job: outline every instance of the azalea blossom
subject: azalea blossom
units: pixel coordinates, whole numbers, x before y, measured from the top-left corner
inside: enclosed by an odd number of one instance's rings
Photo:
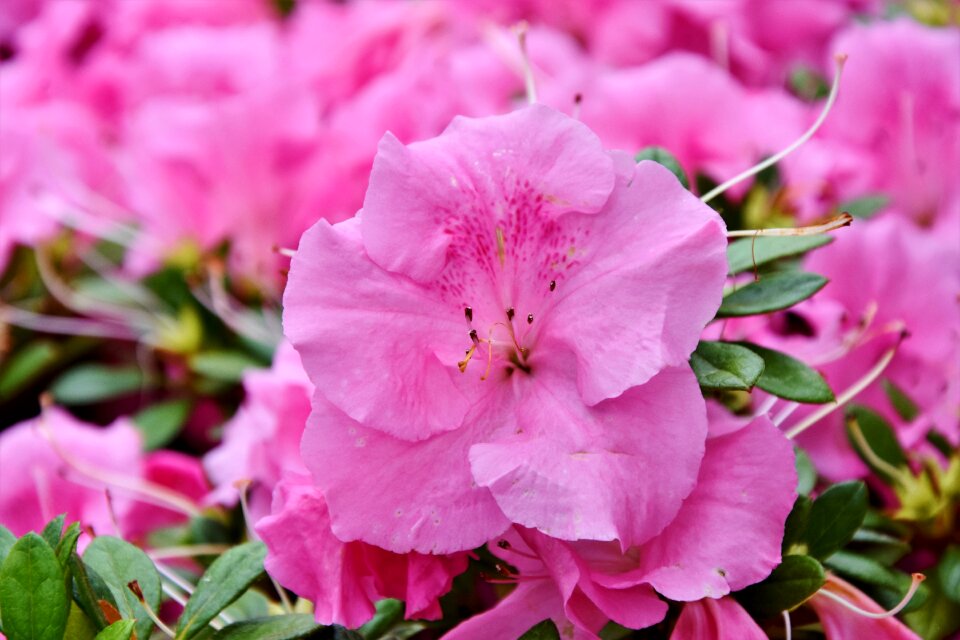
[[[487,630],[496,629],[499,637],[515,637],[544,618],[552,618],[561,629],[569,629],[573,637],[592,638],[611,619],[629,628],[642,628],[660,622],[668,609],[655,593],[710,610],[715,606],[695,603],[704,598],[719,598],[763,579],[779,562],[784,523],[795,499],[796,478],[791,445],[766,418],[760,418],[746,425],[709,438],[696,486],[673,521],[656,538],[624,552],[616,544],[587,541],[564,542],[527,529],[516,528],[490,545],[492,551],[518,571],[506,579],[517,583],[516,589],[490,610],[463,623],[446,637],[450,640],[482,638]]]
[[[394,551],[449,552],[472,548],[503,532],[513,522],[564,539],[619,540],[625,548],[649,539],[668,523],[694,485],[706,430],[703,401],[687,360],[703,326],[717,310],[725,268],[723,224],[664,168],[650,161],[635,166],[625,155],[607,152],[587,127],[546,107],[533,106],[505,116],[477,119],[457,118],[440,137],[405,147],[389,134],[380,144],[363,209],[356,219],[333,226],[321,221],[305,234],[293,262],[285,299],[284,327],[317,391],[303,446],[304,460],[329,503],[334,532],[344,540],[362,540]],[[622,487],[614,495],[602,487]]]

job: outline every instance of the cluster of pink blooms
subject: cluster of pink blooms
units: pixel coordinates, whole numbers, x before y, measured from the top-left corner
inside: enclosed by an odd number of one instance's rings
[[[223,427],[223,441],[201,458],[172,451],[143,453],[138,430],[123,418],[106,428],[85,424],[56,406],[0,434],[0,521],[19,536],[63,511],[92,530],[138,541],[211,505],[235,506],[246,487],[252,533],[266,542],[270,577],[313,604],[317,621],[359,627],[384,597],[404,600],[407,619],[440,619],[440,601],[482,547],[501,563],[487,580],[515,587],[490,593],[489,608],[448,631],[447,639],[512,638],[551,618],[564,638],[594,638],[609,621],[638,630],[665,619],[669,601],[683,604],[672,638],[765,638],[755,621],[729,594],[764,579],[780,562],[784,524],[797,496],[794,444],[804,448],[823,477],[836,482],[870,475],[847,440],[841,411],[824,417],[792,442],[782,422],[798,423],[818,410],[753,392],[754,414],[740,418],[705,400],[688,360],[701,339],[747,340],[793,355],[820,371],[839,397],[895,349],[883,375],[920,408],[909,420],[895,411],[879,378],[855,396],[890,421],[903,448],[938,455],[925,437],[933,428],[955,447],[960,437],[960,32],[883,16],[880,0],[617,0],[299,3],[285,18],[266,0],[16,0],[0,9],[0,271],[17,245],[40,244],[71,228],[78,240],[123,239],[129,275],[146,275],[184,251],[207,254],[227,245],[229,274],[283,300],[283,337],[271,369],[246,372],[242,407]],[[713,321],[729,280],[725,220],[660,164],[632,158],[644,146],[668,148],[688,175],[720,183],[797,140],[818,116],[822,103],[798,98],[785,87],[797,64],[827,77],[838,53],[848,56],[837,103],[813,139],[779,165],[782,207],[802,225],[824,220],[845,201],[883,194],[887,205],[805,258],[805,269],[828,276],[830,284],[809,301],[772,315]],[[819,593],[810,601],[829,639],[916,637],[897,619],[864,619]],[[881,609],[855,587],[832,575],[823,589],[873,612]],[[511,25],[526,19],[525,58]],[[744,198],[749,182],[726,192],[731,201]],[[526,104],[525,81],[536,89],[536,104]]]

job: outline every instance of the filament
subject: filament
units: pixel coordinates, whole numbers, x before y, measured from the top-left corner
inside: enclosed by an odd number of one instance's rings
[[[893,617],[907,606],[921,584],[925,579],[924,574],[918,573],[913,573],[911,577],[911,584],[907,592],[898,604],[890,610],[877,613],[868,611],[825,589],[821,589],[818,594],[826,597],[834,601],[857,614],[870,619],[882,619]]]
[[[835,58],[835,71],[831,89],[823,109],[815,122],[804,134],[785,149],[748,169],[711,190],[701,197],[701,201],[706,203],[726,191],[731,187],[753,176],[767,168],[775,164],[807,142],[821,126],[835,103],[838,93],[843,67],[847,57],[846,54],[838,54]]]
[[[790,439],[794,438],[814,424],[851,400],[879,377],[893,359],[903,338],[902,332],[899,340],[881,356],[876,365],[864,376],[845,391],[832,403],[823,406],[786,432],[786,437]]]
[[[848,226],[853,223],[853,217],[848,213],[844,212],[820,224],[802,227],[786,228],[751,229],[730,231],[726,234],[728,238],[745,237],[774,237],[820,235]]]
[[[905,472],[879,457],[871,447],[867,441],[857,420],[854,418],[847,422],[853,438],[859,448],[870,464],[890,476],[895,481],[902,486],[906,486],[910,479]]]
[[[784,620],[785,628],[785,640],[792,640],[792,626],[789,611],[784,609],[782,612],[782,616]]]
[[[159,629],[166,635],[171,638],[175,637],[173,630],[168,627],[157,615],[146,601],[139,586],[138,582],[135,580],[127,584],[129,590],[135,594],[144,610],[145,610],[148,616]]]
[[[524,21],[520,21],[515,28],[522,58],[523,74],[527,100],[529,104],[535,104],[537,101],[537,93],[533,73],[532,65],[528,55],[527,42],[528,24]]]

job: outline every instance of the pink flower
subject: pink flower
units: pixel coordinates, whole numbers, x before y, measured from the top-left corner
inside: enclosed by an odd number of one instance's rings
[[[748,613],[732,598],[724,597],[719,599],[705,599],[685,604],[670,636],[670,640],[722,640],[726,638],[735,638],[745,640],[766,640],[767,636]]]
[[[300,454],[300,441],[310,410],[310,397],[314,389],[303,370],[299,356],[289,343],[283,342],[277,350],[272,368],[268,370],[252,370],[244,374],[245,400],[238,412],[224,427],[222,443],[204,456],[204,466],[216,488],[209,498],[227,505],[236,504],[239,496],[235,481],[252,480],[250,500],[251,517],[254,522],[269,512],[271,495],[285,473],[306,473]]]
[[[405,147],[388,134],[381,143],[360,217],[333,227],[322,221],[305,234],[293,263],[285,300],[285,329],[318,391],[303,445],[304,459],[329,503],[334,531],[342,540],[362,540],[391,550],[442,553],[472,548],[499,534],[513,522],[566,539],[620,540],[625,547],[648,540],[669,522],[694,484],[706,428],[702,398],[686,359],[718,304],[725,267],[723,223],[661,167],[650,162],[635,166],[625,156],[607,153],[587,127],[547,108],[535,106],[504,116],[473,120],[458,117],[440,137]]]
[[[709,438],[696,486],[672,522],[661,533],[642,545],[623,551],[616,544],[587,541],[563,542],[528,529],[514,529],[490,548],[519,572],[507,578],[517,583],[517,588],[494,608],[461,624],[447,638],[451,640],[482,638],[485,629],[500,629],[503,637],[514,637],[548,616],[577,637],[592,638],[609,619],[631,628],[641,628],[660,622],[668,609],[656,592],[672,600],[693,602],[706,598],[717,598],[764,579],[779,562],[783,527],[795,497],[796,478],[791,445],[768,420],[760,418],[739,429]]]
[[[835,600],[824,595],[824,591],[837,596],[861,609],[871,613],[884,613],[883,609],[857,588],[834,575],[828,574],[827,581],[820,591],[807,602],[816,612],[828,640],[846,640],[850,638],[873,638],[879,640],[916,640],[920,637],[893,616],[875,619],[859,615]]]
[[[960,34],[956,30],[930,28],[909,20],[851,26],[836,38],[831,51],[849,54],[840,94],[834,109],[814,141],[785,164],[786,176],[804,197],[836,202],[879,193],[891,197],[891,208],[925,225],[941,216],[960,191],[954,173],[960,161]],[[808,215],[823,215],[816,205],[808,208]]]
[[[173,490],[197,504],[209,493],[210,488],[199,459],[189,455],[173,451],[156,451],[143,456],[142,479],[161,487]],[[123,535],[129,539],[142,539],[141,544],[148,543],[147,536],[158,528],[185,523],[184,514],[158,505],[134,500],[124,514],[122,525]]]
[[[361,542],[340,542],[331,531],[327,504],[308,476],[291,473],[277,486],[272,513],[258,522],[255,528],[270,550],[265,563],[267,571],[283,585],[314,602],[316,621],[325,624],[338,623],[354,629],[373,617],[375,602],[386,597],[405,600],[407,618],[439,619],[441,615],[438,598],[450,590],[453,578],[467,568],[467,554],[437,556],[414,553],[398,555]]]

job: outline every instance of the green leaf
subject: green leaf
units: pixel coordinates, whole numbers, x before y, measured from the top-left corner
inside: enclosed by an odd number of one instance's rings
[[[799,66],[788,73],[788,85],[791,91],[798,97],[807,101],[814,101],[826,98],[829,93],[829,84],[821,74],[812,68],[805,66]]]
[[[550,619],[546,619],[537,624],[532,627],[521,636],[518,640],[560,640],[560,634],[554,622]]]
[[[129,640],[135,628],[135,621],[127,619],[123,619],[113,623],[96,635],[95,640]]]
[[[65,520],[65,514],[60,514],[46,524],[41,533],[41,537],[45,540],[52,549],[56,548],[60,540],[62,533]]]
[[[919,415],[920,410],[916,403],[900,388],[887,378],[882,381],[884,389],[894,409],[901,418],[906,421],[912,421]]]
[[[404,613],[404,602],[394,599],[383,599],[376,603],[376,612],[373,618],[368,622],[359,628],[358,631],[366,640],[376,640],[385,634],[397,623],[403,619]]]
[[[84,552],[83,561],[102,578],[123,617],[136,619],[136,630],[138,638],[149,638],[153,623],[137,597],[127,586],[131,581],[137,581],[143,594],[145,602],[155,611],[159,608],[161,597],[160,577],[152,561],[142,550],[120,539],[109,536],[97,536]]]
[[[266,553],[266,548],[262,542],[249,542],[230,549],[214,561],[204,574],[184,609],[176,630],[176,640],[182,640],[192,637],[201,631],[221,611],[244,593],[251,583],[264,573],[263,563]]]
[[[308,636],[312,638],[317,631],[321,629],[314,621],[312,616],[308,614],[287,614],[289,615],[272,616],[237,622],[226,626],[213,635],[213,640],[294,640]],[[324,637],[335,637],[333,632]]]
[[[262,368],[262,364],[251,356],[239,351],[208,351],[194,354],[189,360],[189,366],[192,371],[207,378],[224,382],[237,383],[241,381],[244,372],[251,368]]]
[[[797,492],[801,495],[807,495],[815,488],[818,476],[815,468],[808,454],[801,449],[796,448],[795,465],[798,477],[798,483]]]
[[[145,450],[150,451],[161,448],[169,443],[178,435],[190,414],[192,407],[191,401],[187,399],[176,399],[154,404],[142,410],[133,417],[133,421],[143,435],[143,446]]]
[[[874,195],[859,198],[843,203],[838,207],[839,210],[848,213],[855,218],[868,219],[886,207],[890,201],[889,197],[881,195]]]
[[[949,599],[956,603],[960,604],[960,546],[954,546],[947,547],[940,560],[938,567],[938,575],[943,594]]]
[[[911,577],[902,572],[889,568],[874,560],[848,551],[839,551],[823,562],[826,566],[842,576],[861,585],[866,585],[871,594],[883,605],[892,607],[900,601],[907,592],[911,583]],[[905,610],[909,611],[921,606],[928,596],[928,589],[922,586],[914,595]]]
[[[12,355],[7,362],[6,366],[0,370],[0,400],[11,398],[44,373],[51,365],[55,363],[59,355],[58,349],[53,342],[42,340],[26,344]]]
[[[69,571],[69,558],[71,554],[75,552],[77,543],[81,533],[80,524],[74,521],[63,534],[55,548],[55,552],[61,565],[65,571]]]
[[[887,566],[893,565],[906,555],[910,550],[910,546],[900,539],[887,533],[868,528],[861,527],[855,534],[850,545],[855,547],[858,554],[870,558]]]
[[[2,525],[0,525],[0,567],[3,564],[11,548],[13,547],[17,540],[16,536],[8,529]]]
[[[138,366],[122,366],[116,367],[97,364],[84,364],[71,369],[59,377],[52,385],[51,392],[58,403],[70,405],[90,404],[126,396],[150,387],[152,383],[145,378]]]
[[[788,308],[812,296],[827,284],[827,279],[817,274],[795,271],[773,273],[763,277],[758,281],[744,285],[726,295],[723,300],[717,313],[717,318],[747,316],[763,314]]]
[[[779,614],[782,610],[790,610],[803,603],[820,589],[826,580],[822,565],[814,558],[803,555],[788,555],[783,558],[783,562],[762,582],[745,588],[736,594],[737,599],[755,618],[764,618]]]
[[[829,386],[820,374],[799,360],[780,352],[750,343],[742,342],[737,344],[746,347],[762,358],[764,362],[763,372],[757,381],[756,386],[776,396],[797,402],[819,404],[833,401],[835,397]]]
[[[644,160],[650,160],[662,165],[673,173],[684,188],[689,190],[690,186],[689,180],[685,172],[674,155],[664,148],[657,146],[649,146],[639,151],[635,156],[635,161],[638,163]]]
[[[801,236],[767,237],[762,236],[741,238],[731,243],[727,249],[727,256],[729,267],[729,274],[734,275],[760,266],[779,259],[800,255],[830,243],[833,239],[827,235]]]
[[[105,628],[108,624],[102,611],[98,605],[98,592],[107,594],[109,590],[96,573],[82,562],[78,554],[74,552],[69,556],[68,563],[72,577],[73,585],[73,598],[92,622],[97,630]],[[114,604],[111,596],[109,600]],[[98,583],[95,588],[94,582]]]
[[[64,585],[63,573],[53,550],[43,538],[31,532],[20,538],[10,550],[0,572],[0,608],[2,615],[4,632],[10,640],[62,640],[66,628],[70,604]]]
[[[748,390],[752,388],[763,371],[764,361],[748,349],[736,344],[724,342],[701,341],[691,356],[690,363],[701,387],[708,389],[723,389]]]
[[[804,541],[813,502],[809,497],[799,494],[785,524],[782,545],[783,555],[805,555],[809,552]]]
[[[832,485],[816,499],[811,508],[806,531],[805,541],[810,555],[819,559],[826,558],[845,546],[851,540],[863,521],[867,510],[867,489],[862,481],[853,481]]]
[[[907,463],[907,458],[891,426],[879,415],[861,405],[850,405],[845,410],[847,420],[846,429],[847,437],[852,447],[866,464],[876,473],[888,482],[892,480],[889,472],[881,466],[876,466],[861,448],[853,434],[853,420],[859,428],[868,446],[877,457],[895,468],[906,467]]]
[[[68,640],[94,640],[97,633],[97,629],[84,612],[76,603],[71,603],[65,632],[64,638]]]

